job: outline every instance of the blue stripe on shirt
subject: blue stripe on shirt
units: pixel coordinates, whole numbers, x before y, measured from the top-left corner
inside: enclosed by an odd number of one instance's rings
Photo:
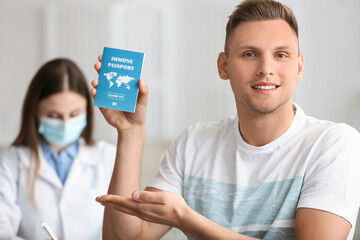
[[[234,184],[230,184],[208,179],[200,178],[188,175],[184,175],[184,197],[188,205],[200,214],[221,225],[228,228],[233,228],[251,225],[271,225],[276,220],[294,220],[303,180],[303,176],[299,176],[294,179],[289,179],[281,181],[267,182],[255,187],[245,187]],[[262,230],[262,235],[266,234]]]

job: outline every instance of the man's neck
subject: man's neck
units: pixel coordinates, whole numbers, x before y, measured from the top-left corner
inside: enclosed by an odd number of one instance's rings
[[[239,130],[241,135],[245,142],[251,145],[256,146],[263,146],[273,141],[278,138],[287,131],[291,124],[294,118],[294,111],[293,106],[291,100],[289,102],[280,107],[272,113],[266,114],[250,113],[238,107],[239,126]]]

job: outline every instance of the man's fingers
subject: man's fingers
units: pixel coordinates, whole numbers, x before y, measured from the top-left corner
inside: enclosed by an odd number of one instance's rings
[[[114,195],[106,195],[95,198],[99,202],[105,207],[114,209],[123,213],[135,216],[146,221],[151,222],[173,226],[173,224],[166,219],[163,218],[166,212],[166,206],[163,204],[161,204],[161,199],[165,199],[162,194],[162,192],[134,191],[132,198]]]
[[[114,195],[108,194],[110,195],[105,195],[97,197],[95,200],[103,205],[103,206],[112,208],[117,210],[123,213],[132,215],[144,219],[145,215],[141,214],[141,209],[144,209],[144,206],[141,207],[142,203],[133,200],[132,198]]]
[[[131,208],[136,209],[136,202],[134,202],[132,198],[115,195],[109,194],[108,195],[98,196],[95,200],[103,205],[108,206],[110,206],[117,209],[124,209],[128,208],[133,209]]]
[[[114,195],[105,195],[103,196],[97,197],[96,200],[104,206],[107,207],[112,208],[123,213],[128,214],[135,216],[138,216],[138,209],[137,204],[139,203],[134,202],[131,198],[127,198]]]
[[[149,89],[145,82],[142,80],[140,80],[139,83],[139,92],[138,101],[137,101],[140,106],[147,106],[147,102]]]
[[[96,94],[96,90],[98,83],[98,79],[94,79],[96,80],[93,80],[91,84],[92,84],[93,87],[90,91],[91,96],[94,100]]]
[[[99,74],[101,66],[102,56],[103,55],[99,55],[98,57],[98,61],[100,62],[96,62],[94,65],[94,67],[98,74]]]
[[[101,63],[100,62],[96,62],[94,65],[94,67],[98,74],[99,74],[101,66]]]
[[[98,83],[98,79],[94,79],[91,83],[94,88],[97,88]]]
[[[90,91],[90,94],[93,99],[95,99],[96,91],[95,87],[94,89],[93,87]]]

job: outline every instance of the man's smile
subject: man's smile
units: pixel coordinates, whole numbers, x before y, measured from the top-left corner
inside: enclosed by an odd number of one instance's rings
[[[253,89],[258,90],[272,90],[277,88],[281,85],[275,83],[267,82],[261,82],[257,83],[251,86]]]
[[[265,90],[269,90],[277,88],[279,86],[272,85],[269,85],[265,86],[255,86],[251,88]]]

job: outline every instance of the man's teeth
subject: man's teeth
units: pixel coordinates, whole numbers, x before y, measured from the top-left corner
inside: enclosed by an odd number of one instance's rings
[[[254,89],[269,90],[274,89],[277,87],[273,85],[269,85],[267,86],[254,86]]]

